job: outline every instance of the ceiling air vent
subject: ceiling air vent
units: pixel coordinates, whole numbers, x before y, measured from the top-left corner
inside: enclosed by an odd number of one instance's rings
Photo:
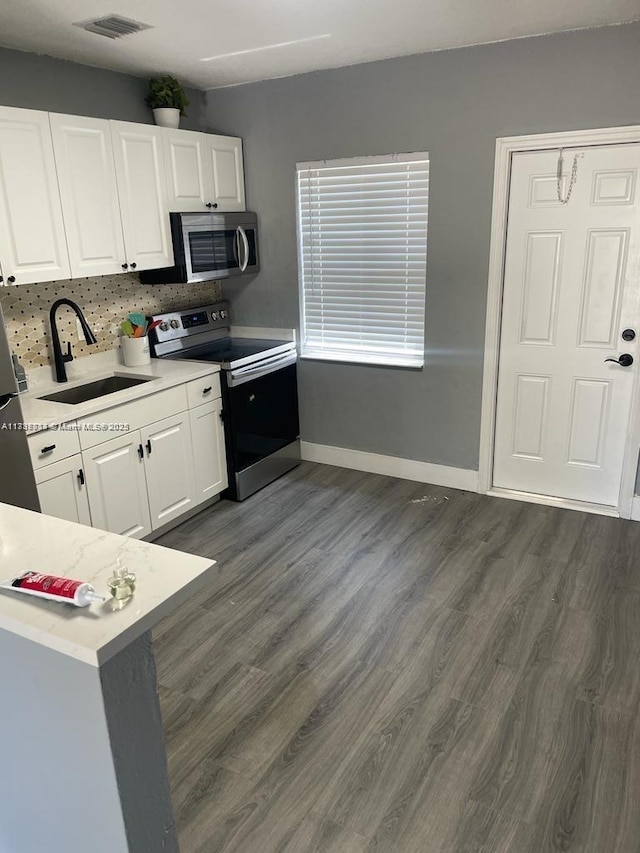
[[[149,25],[142,23],[114,14],[109,15],[93,20],[75,23],[74,25],[82,28],[87,31],[109,38],[114,39],[129,35],[148,29],[153,28]]]

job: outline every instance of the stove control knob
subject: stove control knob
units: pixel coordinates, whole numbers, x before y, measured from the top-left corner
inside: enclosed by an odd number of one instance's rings
[[[162,321],[159,326],[160,330],[165,331],[167,331],[169,329],[169,325],[167,321]]]
[[[225,309],[221,310],[219,314],[221,320],[222,319],[226,319],[227,315],[227,313]]]
[[[211,313],[211,318],[213,321],[217,321],[218,319],[218,312],[215,312],[215,311]]]
[[[172,329],[176,329],[180,327],[180,321],[177,319],[173,319],[170,321],[170,325]]]

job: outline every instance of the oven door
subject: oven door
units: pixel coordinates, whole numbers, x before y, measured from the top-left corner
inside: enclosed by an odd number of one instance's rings
[[[235,224],[228,222],[212,222],[211,220],[227,218],[202,216],[202,220],[210,220],[203,224],[195,224],[184,217],[182,231],[187,277],[189,281],[203,281],[215,278],[223,278],[258,272],[259,268],[256,224],[249,222]]]
[[[295,353],[287,353],[280,357],[282,366],[269,368],[262,363],[251,372],[251,367],[241,368],[242,374],[234,378],[235,371],[225,371],[225,433],[230,466],[234,472],[239,472],[277,452],[299,438],[298,404]]]

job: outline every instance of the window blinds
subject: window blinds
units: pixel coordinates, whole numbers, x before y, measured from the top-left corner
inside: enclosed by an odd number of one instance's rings
[[[424,337],[429,171],[428,153],[415,153],[297,164],[299,268],[302,312],[302,355],[322,359],[421,367],[424,362]]]

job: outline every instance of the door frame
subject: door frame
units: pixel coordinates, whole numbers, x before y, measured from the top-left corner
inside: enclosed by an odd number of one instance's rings
[[[634,508],[635,479],[640,447],[640,370],[635,373],[618,505],[615,509],[602,505],[555,497],[549,497],[511,490],[494,488],[492,483],[503,289],[512,155],[518,152],[534,152],[557,148],[573,148],[640,143],[640,125],[560,132],[497,138],[496,143],[485,337],[480,440],[478,491],[482,493],[631,519]],[[637,516],[637,507],[632,516]]]

